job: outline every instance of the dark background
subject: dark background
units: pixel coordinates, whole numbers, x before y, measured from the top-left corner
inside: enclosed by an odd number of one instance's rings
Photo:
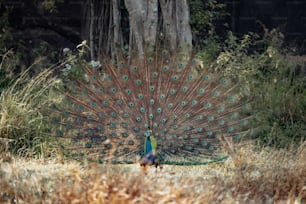
[[[222,33],[223,26],[217,27],[225,22],[228,24],[228,28],[235,34],[240,35],[250,32],[263,33],[263,24],[267,29],[278,28],[285,36],[285,44],[295,48],[298,54],[306,54],[305,42],[306,34],[306,0],[222,0],[217,2],[226,4],[226,11],[231,15],[218,20],[216,30]],[[63,4],[59,2],[56,15],[48,13],[42,8],[37,7],[37,2],[28,0],[11,0],[4,3],[12,7],[10,18],[10,25],[14,28],[13,35],[19,37],[26,41],[30,39],[33,43],[38,39],[42,39],[48,42],[56,48],[74,46],[82,41],[81,24],[82,14],[81,9],[83,0],[65,0]],[[0,12],[5,11],[1,7]]]
[[[306,30],[306,0],[237,0],[233,0],[231,1],[223,1],[227,6],[227,10],[231,15],[227,20],[230,24],[231,30],[235,33],[241,34],[249,32],[248,31],[261,33],[263,31],[262,26],[259,22],[266,26],[268,29],[277,28],[285,35],[286,43],[292,46],[296,46],[302,53],[306,52],[305,48]]]

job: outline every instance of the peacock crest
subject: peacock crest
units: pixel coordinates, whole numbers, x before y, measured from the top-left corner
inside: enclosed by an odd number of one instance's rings
[[[148,140],[145,132],[149,129],[150,142],[154,137],[156,155],[164,160],[170,160],[175,157],[188,161],[201,161],[205,158],[217,155],[220,146],[219,137],[241,137],[247,130],[249,116],[242,111],[249,105],[249,95],[244,87],[231,80],[219,77],[217,73],[212,72],[202,67],[200,61],[179,51],[173,52],[165,50],[157,49],[151,52],[147,52],[140,59],[136,52],[128,56],[118,55],[114,61],[108,57],[104,57],[100,68],[84,67],[82,77],[72,77],[69,90],[64,91],[65,101],[61,106],[53,106],[57,116],[52,119],[55,124],[50,130],[50,134],[63,138],[72,139],[70,145],[63,145],[67,151],[83,150],[89,155],[94,155],[101,161],[113,160],[122,161],[133,161],[136,155],[144,156]]]

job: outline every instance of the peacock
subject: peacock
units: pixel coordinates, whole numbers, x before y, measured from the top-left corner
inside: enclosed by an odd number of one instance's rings
[[[158,48],[146,52],[141,56],[136,52],[132,51],[128,54],[118,54],[114,59],[104,55],[99,66],[85,66],[76,74],[71,74],[65,88],[60,90],[63,96],[63,103],[54,105],[49,116],[52,121],[52,127],[48,129],[48,133],[59,138],[63,138],[62,149],[72,155],[93,158],[100,162],[133,162],[138,156],[142,157],[141,166],[156,165],[163,161],[199,162],[218,157],[222,151],[220,138],[240,138],[247,133],[250,116],[247,111],[250,103],[250,94],[247,88],[234,79],[228,79],[208,68],[192,54],[186,54],[178,49],[174,51]]]

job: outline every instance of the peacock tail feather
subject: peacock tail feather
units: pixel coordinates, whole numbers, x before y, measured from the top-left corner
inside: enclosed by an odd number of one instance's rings
[[[241,137],[248,129],[249,116],[242,111],[249,106],[250,98],[246,88],[226,78],[220,78],[218,74],[205,69],[200,69],[200,61],[193,57],[189,57],[178,51],[172,52],[157,49],[152,52],[148,52],[141,58],[137,57],[137,53],[132,53],[129,57],[119,56],[114,61],[105,56],[102,63],[102,70],[88,67],[84,67],[84,77],[73,78],[69,91],[64,91],[65,101],[63,107],[55,106],[54,109],[57,113],[57,117],[53,118],[54,125],[50,133],[58,137],[71,139],[73,144],[65,146],[66,150],[72,151],[77,150],[85,150],[90,154],[94,154],[101,160],[111,160],[128,161],[133,160],[136,155],[144,155],[144,148],[146,140],[145,132],[150,128],[155,141],[154,145],[158,155],[165,160],[175,157],[182,158],[187,161],[193,161],[217,155],[220,147],[219,137]]]

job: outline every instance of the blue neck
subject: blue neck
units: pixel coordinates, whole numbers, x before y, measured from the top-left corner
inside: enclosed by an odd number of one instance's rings
[[[150,137],[146,137],[146,150],[145,155],[152,153],[152,147]]]

